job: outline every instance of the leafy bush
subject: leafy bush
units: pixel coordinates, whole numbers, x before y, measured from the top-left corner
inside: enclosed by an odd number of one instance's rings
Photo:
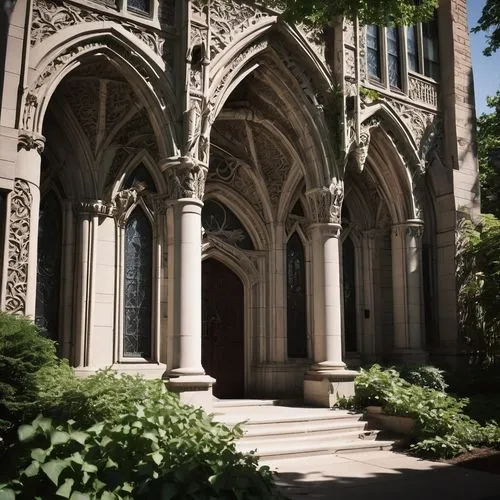
[[[56,346],[54,342],[40,335],[38,328],[29,319],[0,312],[0,436],[4,436],[10,430],[16,427],[33,413],[36,415],[37,396],[39,387],[39,377],[42,370],[50,368],[56,370],[60,363],[56,354]]]
[[[463,412],[470,401],[466,398],[458,399],[447,394],[443,391],[411,384],[399,376],[398,372],[392,368],[385,370],[378,365],[373,365],[369,370],[363,371],[355,381],[355,395],[352,401],[355,405],[366,406],[374,403],[381,405],[385,413],[390,415],[405,416],[415,419],[416,423],[411,437],[413,441],[411,449],[416,454],[430,458],[449,458],[477,446],[500,446],[500,428],[493,422],[484,427]]]
[[[29,499],[82,498],[112,500],[162,498],[176,500],[195,498],[200,499],[240,499],[281,498],[274,488],[270,471],[267,467],[258,468],[256,456],[239,454],[235,448],[235,439],[240,436],[241,431],[216,423],[199,408],[182,405],[176,396],[166,391],[162,382],[141,380],[138,384],[138,393],[131,399],[139,399],[138,394],[142,389],[149,400],[144,404],[124,404],[126,411],[108,421],[102,421],[86,429],[79,429],[73,420],[57,426],[50,418],[39,416],[30,424],[19,427],[19,441],[9,449],[4,461],[7,465],[1,473],[5,482],[1,487],[5,498]],[[105,374],[106,381],[112,376]]]
[[[445,372],[437,367],[424,365],[425,366],[407,366],[400,369],[400,376],[408,382],[412,384],[433,389],[444,392],[448,386],[445,380],[444,375]]]
[[[383,406],[387,403],[389,398],[402,387],[410,385],[406,381],[401,378],[396,370],[392,368],[384,369],[379,364],[375,364],[368,370],[361,369],[360,373],[355,380],[355,395],[353,399],[354,406],[364,407],[372,405]]]

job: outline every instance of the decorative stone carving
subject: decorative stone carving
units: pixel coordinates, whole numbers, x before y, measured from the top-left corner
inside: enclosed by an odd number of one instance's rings
[[[87,214],[99,216],[110,217],[114,216],[115,212],[115,208],[114,204],[106,202],[102,200],[86,200],[76,203],[75,208],[76,212],[82,214]]]
[[[212,155],[208,172],[208,180],[212,180],[232,184],[233,182],[239,167],[243,165],[243,162],[235,158],[231,158]]]
[[[217,54],[221,52],[241,33],[250,27],[256,24],[265,17],[265,13],[249,3],[240,2],[235,0],[211,0],[210,7],[210,19],[212,34],[210,53],[211,58],[214,58]]]
[[[14,313],[20,313],[24,314],[26,311],[26,298],[28,282],[28,270],[30,258],[29,252],[31,217],[31,209],[33,200],[29,185],[27,182],[21,179],[16,179],[10,205],[8,251],[8,259],[5,306],[6,311]]]
[[[412,75],[409,75],[408,81],[409,85],[409,97],[412,99],[433,107],[437,107],[438,103],[438,88],[437,84],[432,83]]]
[[[29,150],[36,149],[39,154],[43,152],[45,144],[45,137],[39,134],[23,130],[19,132],[18,140],[18,144],[17,148],[19,152],[22,149],[29,151]]]
[[[136,185],[118,192],[115,196],[113,201],[114,213],[117,223],[119,227],[124,227],[126,222],[125,217],[128,210],[134,203],[136,203],[139,197],[145,194],[146,186],[142,183],[137,183]]]
[[[407,237],[411,238],[420,239],[423,237],[424,229],[424,225],[422,224],[410,224],[406,226],[406,233]]]
[[[309,198],[313,215],[313,221],[317,223],[326,223],[341,224],[341,209],[344,196],[344,187],[342,181],[333,180],[329,187],[316,188],[307,192],[306,195]]]
[[[38,100],[36,95],[30,92],[28,92],[25,99],[24,111],[23,113],[22,126],[23,130],[28,130],[32,129],[33,125],[33,118],[35,114],[36,110],[38,106]]]
[[[346,78],[354,80],[356,76],[356,55],[355,50],[347,47],[345,47],[344,52],[344,69]]]
[[[67,27],[80,23],[113,21],[117,21],[125,29],[137,37],[149,46],[158,55],[163,57],[164,53],[163,48],[166,40],[157,33],[148,30],[143,27],[122,19],[117,16],[109,16],[96,11],[80,7],[64,2],[56,3],[50,0],[36,0],[33,7],[33,15],[31,29],[31,45],[35,45],[39,43],[49,36]]]
[[[368,155],[369,148],[371,135],[371,129],[379,126],[380,122],[376,117],[372,117],[366,121],[362,124],[358,143],[355,147],[352,153],[357,167],[360,173],[363,171]]]
[[[203,199],[205,185],[208,168],[199,163],[193,158],[182,157],[174,161],[169,161],[164,171],[167,184],[167,195],[168,199],[173,200],[185,198],[193,198],[201,200]]]

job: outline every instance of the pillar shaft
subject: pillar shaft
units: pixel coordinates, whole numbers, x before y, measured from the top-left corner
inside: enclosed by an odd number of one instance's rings
[[[203,203],[195,198],[174,200],[169,209],[169,227],[173,229],[173,244],[169,253],[168,258],[172,265],[168,267],[174,275],[169,276],[173,285],[172,294],[169,298],[173,303],[173,321],[174,331],[178,341],[179,354],[178,359],[178,366],[173,367],[170,373],[180,375],[201,375],[205,373],[201,363],[201,328],[202,324],[201,313],[201,211]]]
[[[422,326],[422,242],[423,226],[420,221],[408,221],[407,223],[395,225],[392,229],[392,257],[393,279],[393,305],[394,327],[394,350],[401,353],[412,351],[416,353],[423,353]]]
[[[312,224],[311,229],[313,252],[312,256],[313,266],[313,288],[314,358],[315,364],[312,370],[332,370],[346,368],[342,358],[342,308],[340,278],[339,241],[340,224]]]

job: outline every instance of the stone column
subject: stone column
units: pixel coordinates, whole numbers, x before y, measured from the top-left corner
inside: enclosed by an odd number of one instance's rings
[[[413,363],[424,363],[427,355],[423,349],[422,324],[422,246],[423,224],[420,220],[410,220],[401,224],[397,224],[392,227],[392,269],[393,291],[394,341],[394,356],[398,362]]]
[[[339,252],[340,218],[340,209],[343,197],[343,186],[337,182],[328,188],[320,188],[308,192],[315,221],[310,227],[312,242],[312,275],[313,291],[312,295],[313,311],[313,348],[314,364],[306,374],[304,381],[304,401],[308,403],[329,407],[333,406],[340,396],[351,396],[354,392],[354,379],[358,372],[347,370],[342,358],[342,307]]]
[[[207,168],[190,158],[182,157],[170,160],[162,167],[167,181],[168,197],[167,223],[168,229],[168,300],[169,334],[173,339],[174,350],[173,365],[167,372],[169,389],[179,393],[184,402],[210,407],[212,399],[212,387],[216,380],[206,374],[201,363],[202,330],[201,247],[201,211],[203,204],[201,200],[204,190]]]
[[[39,188],[41,161],[41,156],[44,146],[44,137],[30,132],[21,132],[19,138],[14,189],[10,197],[10,211],[8,223],[8,256],[4,309],[9,312],[23,314],[34,318],[35,314],[37,275],[37,253],[40,194]]]

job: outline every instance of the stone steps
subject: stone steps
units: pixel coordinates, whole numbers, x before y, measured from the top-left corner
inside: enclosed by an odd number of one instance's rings
[[[256,401],[246,400],[238,400],[234,406],[228,401],[214,404],[215,419],[230,425],[240,424],[245,434],[239,441],[237,447],[241,452],[254,452],[262,458],[268,459],[325,454],[326,453],[345,453],[366,450],[387,450],[393,447],[394,441],[378,440],[378,431],[368,430],[367,425],[360,414],[354,414],[344,410],[335,410],[298,406],[282,406],[273,401],[260,400]]]

